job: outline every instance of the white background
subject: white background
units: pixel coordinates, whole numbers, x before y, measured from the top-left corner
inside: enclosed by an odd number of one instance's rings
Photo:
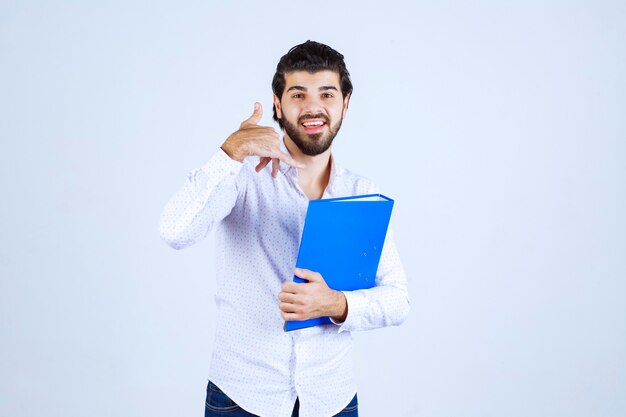
[[[156,230],[161,210],[192,169],[201,166],[251,112],[254,100],[264,104],[263,124],[275,126],[271,119],[271,79],[279,58],[293,45],[312,39],[329,44],[344,54],[356,88],[334,150],[340,164],[372,179],[396,202],[393,219],[398,245],[409,276],[412,311],[403,326],[354,334],[361,416],[482,417],[625,416],[626,403],[626,3],[617,1],[327,2],[73,1],[46,2],[1,0],[0,5],[0,327],[0,416],[202,416],[215,322],[212,238],[179,252],[162,243]]]

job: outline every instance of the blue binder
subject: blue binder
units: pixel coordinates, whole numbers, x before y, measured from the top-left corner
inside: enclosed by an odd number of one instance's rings
[[[381,194],[370,194],[348,197],[317,200],[309,201],[296,267],[307,269],[320,273],[331,289],[348,291],[374,287],[376,274],[394,202],[393,200]],[[288,331],[325,324],[332,324],[328,316],[301,321],[285,321],[284,330]],[[294,275],[294,282],[301,283],[308,282]]]

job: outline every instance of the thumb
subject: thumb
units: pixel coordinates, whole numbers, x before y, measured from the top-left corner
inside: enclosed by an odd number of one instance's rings
[[[261,104],[255,101],[254,108],[252,115],[241,124],[244,125],[251,125],[249,124],[255,125],[260,121],[263,113]]]
[[[318,273],[317,272],[302,268],[295,268],[294,271],[295,275],[299,277],[300,278],[308,280],[310,282],[315,282],[324,281],[323,277]]]

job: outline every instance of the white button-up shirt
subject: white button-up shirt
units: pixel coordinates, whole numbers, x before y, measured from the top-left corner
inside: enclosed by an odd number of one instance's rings
[[[399,324],[405,320],[410,308],[406,277],[389,229],[382,252],[376,278],[376,286],[370,289],[343,292],[347,298],[348,314],[344,322],[285,332],[279,306],[278,294],[286,280],[292,280],[309,199],[299,186],[297,169],[281,163],[278,178],[271,178],[271,163],[259,173],[254,172],[259,157],[249,157],[242,163],[233,160],[220,149],[201,168],[191,171],[182,187],[167,203],[160,218],[159,231],[162,238],[174,249],[183,249],[203,239],[210,230],[215,230],[217,254],[216,282],[217,328],[209,378],[246,411],[264,417],[290,417],[297,397],[300,403],[300,417],[333,416],[346,407],[357,391],[352,366],[352,331],[366,330]],[[380,192],[372,182],[337,166],[331,155],[331,174],[323,199]],[[282,142],[282,151],[289,153]]]

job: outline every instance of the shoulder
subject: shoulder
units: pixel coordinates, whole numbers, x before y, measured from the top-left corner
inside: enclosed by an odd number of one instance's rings
[[[347,188],[348,192],[353,195],[370,194],[375,194],[380,193],[380,189],[376,183],[369,178],[351,171],[345,168],[339,167],[337,173],[337,178],[342,185]]]

